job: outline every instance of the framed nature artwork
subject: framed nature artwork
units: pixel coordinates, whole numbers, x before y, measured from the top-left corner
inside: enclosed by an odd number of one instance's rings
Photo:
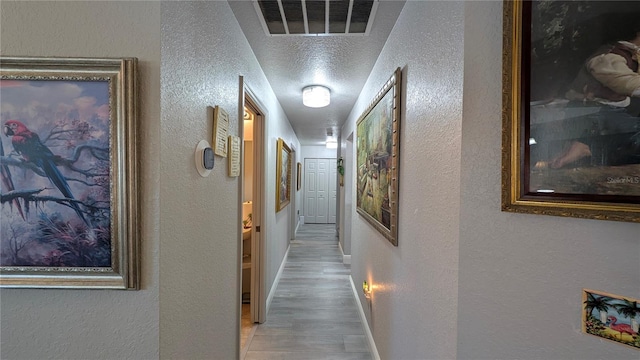
[[[620,1],[510,1],[504,1],[502,207],[504,211],[609,220],[640,222],[640,78],[637,52],[640,45],[640,2]]]
[[[640,312],[640,300],[587,289],[583,289],[582,300],[583,307],[582,314],[582,332],[633,347],[640,351],[640,338],[639,334]]]
[[[0,287],[137,289],[139,285],[139,225],[136,135],[136,59],[40,58],[1,57],[0,62],[0,124],[3,134],[0,138]]]
[[[276,212],[278,212],[288,205],[290,201],[291,175],[291,148],[285,143],[283,139],[279,138],[277,141],[277,161],[276,182],[277,186],[276,191]]]
[[[358,213],[389,240],[393,245],[397,246],[398,206],[398,192],[400,121],[400,93],[401,71],[399,67],[375,97],[370,105],[361,116],[357,122],[356,156],[357,160],[356,198],[357,202],[356,207]]]

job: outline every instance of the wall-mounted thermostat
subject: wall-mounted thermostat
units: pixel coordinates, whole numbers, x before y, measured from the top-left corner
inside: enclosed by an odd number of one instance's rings
[[[195,164],[199,174],[203,177],[207,177],[211,172],[214,166],[214,154],[213,150],[210,145],[206,140],[201,140],[197,145],[195,152]]]

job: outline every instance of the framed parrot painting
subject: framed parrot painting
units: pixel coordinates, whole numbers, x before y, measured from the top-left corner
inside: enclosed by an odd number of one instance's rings
[[[94,288],[135,289],[139,288],[137,171],[136,166],[136,59],[38,58],[0,57],[0,66],[0,195],[0,286],[25,288]]]

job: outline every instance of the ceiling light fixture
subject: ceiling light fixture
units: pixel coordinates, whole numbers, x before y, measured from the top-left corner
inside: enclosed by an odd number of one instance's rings
[[[326,87],[318,85],[314,85],[303,88],[303,104],[308,107],[317,108],[328,106],[330,103],[330,90]]]
[[[332,128],[327,128],[326,131],[327,138],[326,139],[326,148],[331,149],[337,149],[338,145],[336,137],[334,137]]]

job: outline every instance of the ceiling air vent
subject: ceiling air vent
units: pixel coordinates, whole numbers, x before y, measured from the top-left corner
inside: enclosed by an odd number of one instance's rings
[[[279,36],[288,35],[368,35],[378,4],[378,0],[254,0],[255,7],[266,34]]]

